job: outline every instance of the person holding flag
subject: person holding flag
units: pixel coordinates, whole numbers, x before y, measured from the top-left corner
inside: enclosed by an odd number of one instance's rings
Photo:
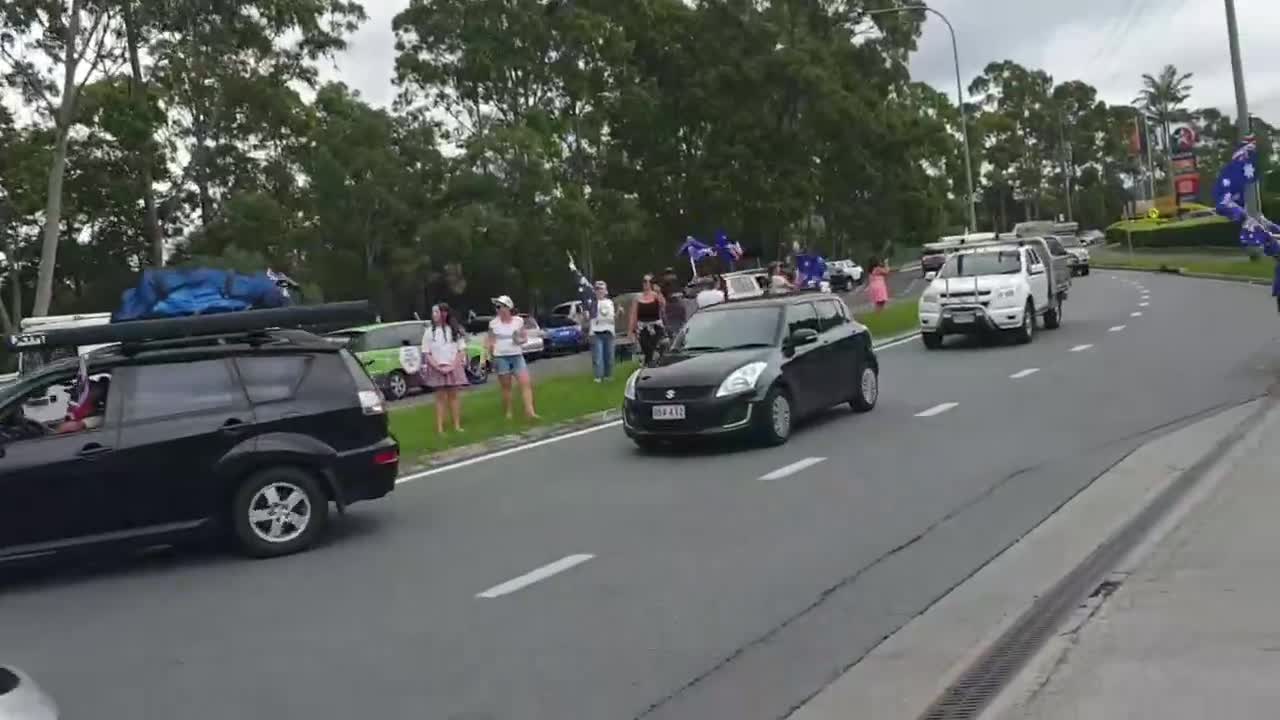
[[[78,374],[73,386],[74,397],[69,403],[65,420],[57,427],[56,432],[60,434],[73,433],[100,428],[105,412],[105,405],[109,387],[109,378],[103,377],[92,381],[89,377],[86,357],[81,354]]]
[[[567,253],[570,271],[576,276],[580,295],[581,304],[588,318],[588,330],[591,346],[594,382],[601,383],[611,378],[614,358],[616,307],[608,292],[606,282],[598,280],[593,283],[580,272],[571,254]]]

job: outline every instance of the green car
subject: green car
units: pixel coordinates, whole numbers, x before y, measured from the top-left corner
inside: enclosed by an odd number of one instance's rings
[[[412,389],[421,387],[420,367],[421,363],[420,348],[427,324],[424,320],[408,321],[361,326],[329,333],[327,337],[340,342],[358,358],[378,386],[389,399],[398,400],[407,396]],[[472,385],[486,382],[489,373],[488,363],[484,361],[482,344],[468,337],[467,347],[468,359],[467,375]]]

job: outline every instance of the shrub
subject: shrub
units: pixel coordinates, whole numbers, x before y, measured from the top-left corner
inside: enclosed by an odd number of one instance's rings
[[[1143,220],[1118,222],[1109,227],[1106,232],[1107,242],[1128,244],[1128,232],[1132,232],[1132,242],[1134,247],[1158,248],[1208,246],[1235,247],[1239,245],[1239,227],[1225,218],[1212,217],[1181,221],[1153,221]]]

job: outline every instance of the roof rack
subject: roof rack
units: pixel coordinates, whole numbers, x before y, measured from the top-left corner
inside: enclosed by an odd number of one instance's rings
[[[6,336],[4,345],[10,352],[57,347],[79,347],[89,345],[159,343],[163,341],[188,341],[177,345],[190,344],[191,339],[204,338],[211,342],[234,337],[242,342],[256,337],[265,338],[267,330],[293,328],[297,329],[330,324],[367,322],[375,315],[368,301],[352,301],[317,305],[262,309],[172,318],[138,320],[90,326],[37,330]]]
[[[994,239],[975,241],[943,242],[930,244],[937,249],[947,251],[1004,247],[1021,247],[1030,242],[1043,242],[1042,238],[1036,237],[1017,237],[1005,236]]]

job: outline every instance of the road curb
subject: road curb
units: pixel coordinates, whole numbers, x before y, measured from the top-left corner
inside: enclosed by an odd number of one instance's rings
[[[402,465],[396,481],[400,482],[407,478],[461,463],[470,463],[491,454],[501,453],[537,443],[552,441],[562,436],[585,432],[617,423],[621,418],[621,411],[617,408],[611,408],[552,425],[532,428],[523,432],[500,436],[476,443],[451,449],[430,455],[425,461]],[[873,349],[877,350],[903,343],[919,335],[917,330],[878,341],[873,340]]]
[[[1168,275],[1174,275],[1191,278],[1219,280],[1223,281],[1265,286],[1269,286],[1273,283],[1268,280],[1241,276],[1206,273],[1189,272],[1184,267],[1169,267],[1156,269],[1150,268],[1137,268],[1128,266],[1109,264],[1093,264],[1095,269]]]
[[[1276,398],[1266,396],[1244,404],[1214,408],[1170,424],[1177,429],[1154,436],[1096,478],[1035,527],[886,638],[791,715],[788,720],[834,720],[857,716],[862,720],[917,720],[922,717],[974,718],[988,715],[937,713],[947,701],[949,710],[978,710],[999,699],[1010,678],[1021,678],[1020,670],[1064,620],[1150,532],[1214,464],[1237,448],[1257,419],[1278,404]]]

